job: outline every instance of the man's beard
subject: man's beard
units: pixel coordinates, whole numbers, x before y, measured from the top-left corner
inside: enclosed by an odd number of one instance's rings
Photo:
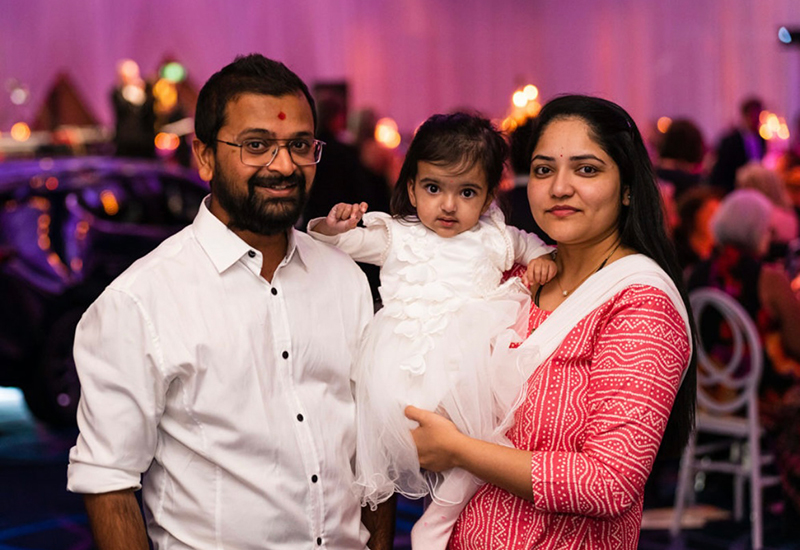
[[[247,182],[248,192],[246,196],[236,192],[234,184],[227,178],[216,172],[210,183],[214,196],[230,218],[227,225],[231,230],[241,230],[268,236],[279,234],[294,226],[301,214],[306,200],[306,186],[305,178],[299,171],[286,176],[262,177],[254,174]],[[297,190],[296,196],[286,197],[263,197],[257,192],[256,187],[278,187],[293,184]]]

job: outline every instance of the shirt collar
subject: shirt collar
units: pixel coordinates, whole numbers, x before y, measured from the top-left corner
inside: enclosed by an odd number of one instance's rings
[[[249,252],[252,248],[221,221],[208,209],[209,195],[202,202],[197,215],[193,223],[195,235],[199,243],[214,264],[219,273],[224,272]],[[287,253],[282,265],[291,261],[296,256],[301,266],[306,267],[303,257],[307,252],[307,243],[299,243],[300,239],[296,239],[296,230],[293,229],[287,232]]]

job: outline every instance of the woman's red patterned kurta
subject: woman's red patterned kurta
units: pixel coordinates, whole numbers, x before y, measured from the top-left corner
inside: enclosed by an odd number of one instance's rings
[[[508,436],[515,447],[532,451],[531,475],[534,500],[524,500],[490,484],[484,485],[471,500],[459,518],[450,541],[450,550],[559,548],[636,549],[640,530],[644,486],[657,452],[690,353],[685,323],[665,293],[648,286],[632,286],[622,291],[579,322],[549,359],[531,377],[526,401],[518,409]],[[536,329],[550,314],[532,306],[529,328]]]

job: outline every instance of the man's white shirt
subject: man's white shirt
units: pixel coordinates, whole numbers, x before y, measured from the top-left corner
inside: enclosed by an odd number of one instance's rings
[[[148,533],[157,549],[231,549],[364,548],[368,535],[360,522],[360,508],[352,490],[355,441],[354,408],[349,374],[363,329],[372,316],[372,300],[364,275],[345,254],[292,229],[289,233],[289,250],[270,283],[259,275],[263,258],[210,213],[204,202],[193,224],[169,239],[114,281],[84,315],[76,333],[75,357],[83,389],[78,414],[80,435],[70,454],[68,490],[81,493],[99,493],[139,487],[141,474]]]

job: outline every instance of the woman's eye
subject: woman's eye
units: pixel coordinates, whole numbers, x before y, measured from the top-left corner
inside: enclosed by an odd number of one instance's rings
[[[542,165],[538,165],[540,166],[534,166],[531,171],[534,175],[539,176],[544,176],[550,173],[551,171],[549,167]]]
[[[579,173],[583,175],[593,175],[597,173],[598,171],[596,167],[588,165],[584,165],[586,166],[581,166],[578,170]]]

